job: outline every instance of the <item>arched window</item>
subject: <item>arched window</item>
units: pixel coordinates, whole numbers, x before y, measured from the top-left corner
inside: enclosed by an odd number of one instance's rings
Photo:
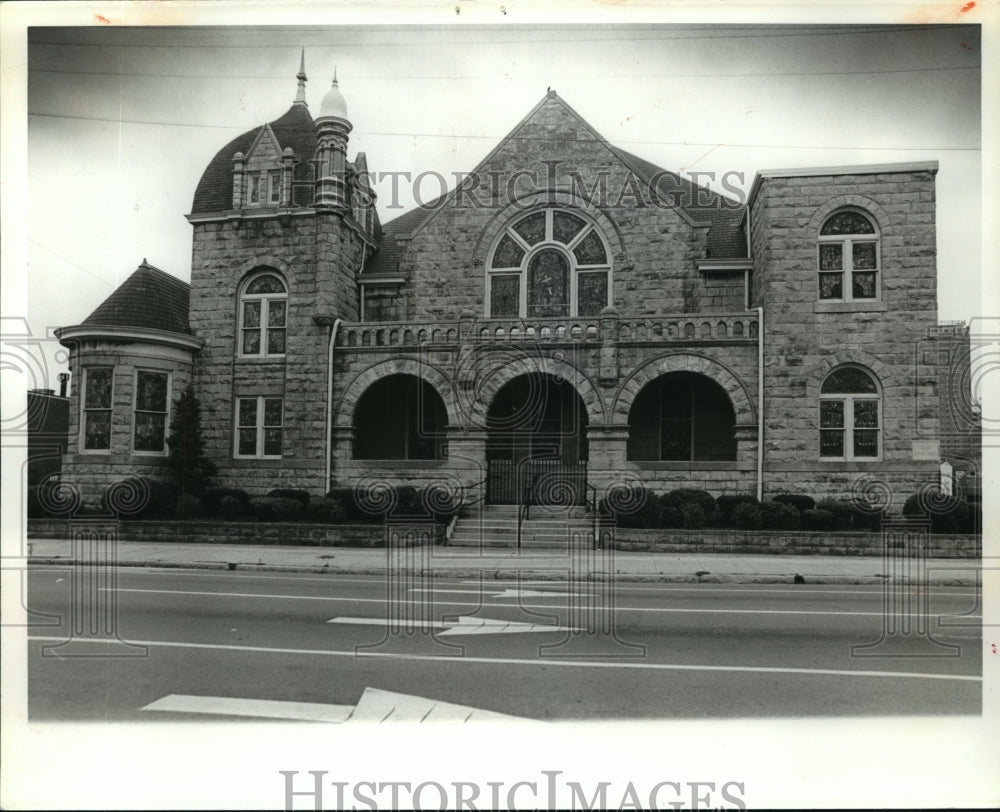
[[[836,212],[823,223],[818,240],[819,296],[821,300],[841,301],[870,300],[879,299],[880,283],[879,277],[880,259],[879,232],[872,219],[860,211],[847,209]]]
[[[448,418],[444,402],[433,386],[425,380],[409,374],[393,374],[378,380],[365,390],[357,404],[354,417],[354,458],[360,460],[437,460],[445,458],[447,446],[446,429]]]
[[[820,397],[820,457],[828,459],[848,460],[878,459],[880,454],[881,399],[878,386],[873,376],[861,367],[845,366],[837,369],[829,374],[822,385]]]
[[[265,357],[284,356],[286,348],[286,319],[287,291],[284,283],[278,275],[270,270],[254,274],[245,284],[240,295],[239,355],[243,357]]]
[[[577,213],[556,209],[546,209],[520,217],[505,228],[491,252],[486,281],[486,314],[492,318],[523,317],[536,318],[596,315],[611,302],[611,276],[610,253],[602,236],[593,224]]]

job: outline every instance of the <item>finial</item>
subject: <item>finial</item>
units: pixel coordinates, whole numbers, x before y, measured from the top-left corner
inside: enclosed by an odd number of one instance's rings
[[[337,75],[337,69],[335,65],[333,81],[333,86],[338,86]]]
[[[307,79],[304,62],[304,47],[302,47],[300,61],[300,68],[297,76],[298,82],[298,86],[295,103],[300,104],[307,105],[305,94],[305,86]]]

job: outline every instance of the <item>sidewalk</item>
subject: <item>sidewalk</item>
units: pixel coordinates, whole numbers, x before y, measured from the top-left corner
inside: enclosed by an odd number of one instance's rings
[[[620,581],[735,583],[794,583],[798,575],[808,584],[878,584],[886,582],[888,566],[881,556],[840,556],[684,554],[586,550],[573,557],[561,552],[508,550],[438,547],[410,547],[396,553],[395,572],[426,573],[441,577],[484,577],[490,579],[542,578],[552,580],[579,580],[610,573]],[[351,548],[169,543],[120,542],[117,546],[118,566],[162,567],[237,570],[243,572],[270,571],[384,575],[389,559],[385,548]],[[928,583],[938,585],[976,585],[979,562],[974,559],[930,559],[925,563]],[[74,563],[69,540],[31,540],[26,550],[30,564],[67,565]],[[917,560],[895,562],[894,581],[905,582],[920,578]]]

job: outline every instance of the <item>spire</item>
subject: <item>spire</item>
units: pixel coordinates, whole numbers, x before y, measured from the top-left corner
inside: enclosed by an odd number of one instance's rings
[[[300,68],[298,74],[297,74],[298,86],[295,102],[297,104],[307,105],[305,94],[305,86],[307,79],[304,62],[304,46],[301,51],[300,64]]]

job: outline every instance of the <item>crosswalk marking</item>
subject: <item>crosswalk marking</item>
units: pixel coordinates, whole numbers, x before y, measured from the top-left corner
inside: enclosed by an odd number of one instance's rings
[[[176,694],[170,694],[147,705],[141,710],[279,719],[294,721],[332,722],[337,723],[346,721],[355,709],[352,705],[332,705],[319,703]]]

